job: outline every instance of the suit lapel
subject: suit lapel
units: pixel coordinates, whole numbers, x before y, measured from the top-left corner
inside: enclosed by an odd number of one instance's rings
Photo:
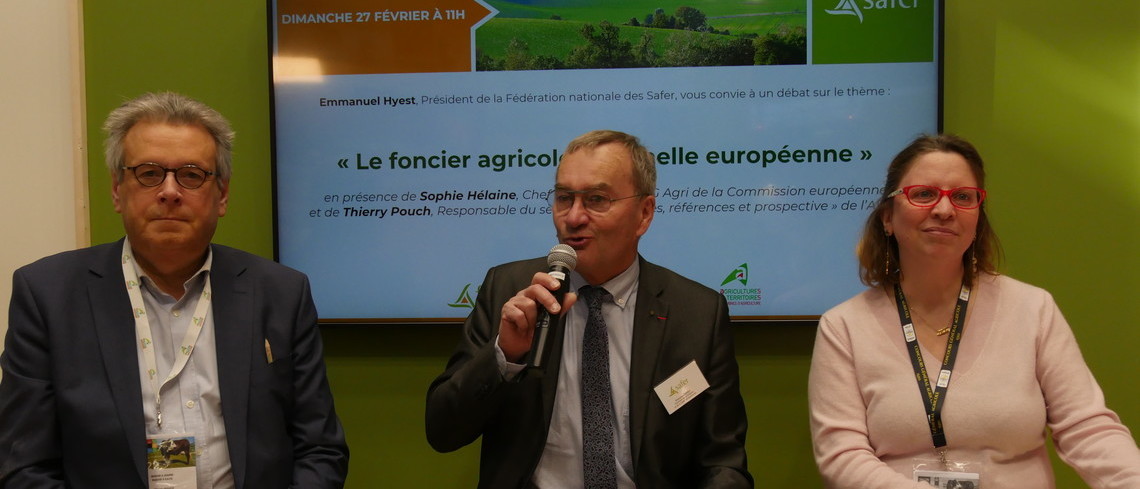
[[[661,299],[665,278],[657,267],[640,258],[641,265],[634,325],[630,372],[630,429],[631,455],[635,468],[638,464],[639,455],[645,433],[649,408],[655,400],[652,383],[660,349],[666,332],[668,312],[668,303]]]
[[[134,320],[125,286],[121,260],[122,244],[122,239],[117,244],[100,248],[101,252],[90,267],[86,285],[94,328],[104,365],[104,370],[118,416],[126,438],[125,442],[141,482],[146,482],[146,448],[143,442],[146,437]]]
[[[212,310],[223,416],[233,473],[238,488],[248,486],[250,481],[244,481],[248,446],[247,424],[249,403],[252,342],[257,335],[252,326],[252,292],[245,273],[245,266],[237,261],[233,251],[213,244],[213,263],[211,269],[211,286],[213,290]]]

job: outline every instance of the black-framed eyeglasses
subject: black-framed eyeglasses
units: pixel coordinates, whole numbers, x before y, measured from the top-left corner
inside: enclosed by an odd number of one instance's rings
[[[986,196],[986,190],[974,187],[960,187],[949,189],[942,189],[938,187],[927,185],[911,185],[895,190],[884,197],[888,199],[901,194],[906,196],[909,203],[917,207],[933,207],[945,196],[949,196],[951,205],[959,209],[968,210],[980,207]]]
[[[207,171],[195,165],[190,164],[175,168],[166,168],[156,163],[148,162],[129,167],[124,167],[123,171],[131,171],[140,184],[147,187],[154,187],[162,184],[166,177],[166,173],[174,173],[175,180],[181,186],[187,189],[196,189],[205,184],[209,177],[215,175],[216,172]]]
[[[607,212],[611,208],[613,203],[618,201],[645,196],[647,194],[637,194],[625,197],[617,198],[612,198],[604,192],[599,190],[583,190],[575,191],[558,189],[554,189],[549,195],[548,199],[552,209],[556,213],[563,213],[569,211],[573,206],[576,199],[580,195],[582,200],[583,206],[588,211],[599,214]]]

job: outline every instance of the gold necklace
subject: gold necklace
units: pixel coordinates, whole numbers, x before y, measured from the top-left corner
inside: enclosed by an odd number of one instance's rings
[[[942,336],[947,334],[951,330],[950,325],[939,329],[934,330],[936,336]],[[914,310],[915,314],[921,319],[928,325],[933,324],[932,322],[926,319],[923,315],[919,314],[917,310]]]

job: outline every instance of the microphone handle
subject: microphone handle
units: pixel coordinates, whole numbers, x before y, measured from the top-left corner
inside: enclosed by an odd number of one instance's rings
[[[533,335],[531,349],[525,354],[527,368],[543,368],[550,356],[549,345],[555,328],[562,325],[561,318],[563,314],[552,314],[543,307],[538,314]],[[557,302],[561,304],[569,288],[569,269],[559,265],[551,266],[550,274],[560,279],[560,287],[552,292]]]

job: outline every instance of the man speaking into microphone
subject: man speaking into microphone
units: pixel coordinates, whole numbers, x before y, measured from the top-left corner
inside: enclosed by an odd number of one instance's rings
[[[656,171],[651,153],[634,136],[616,131],[591,131],[569,142],[558,167],[550,206],[559,242],[574,249],[577,263],[566,277],[569,292],[560,304],[553,293],[563,286],[544,257],[498,265],[488,271],[460,341],[443,372],[428,388],[425,427],[429,443],[438,451],[451,452],[482,437],[479,488],[642,488],[753,487],[745,456],[746,419],[726,302],[719,293],[646,260],[638,254],[638,243],[654,218]],[[551,315],[541,363],[534,363],[535,325],[544,314]]]

